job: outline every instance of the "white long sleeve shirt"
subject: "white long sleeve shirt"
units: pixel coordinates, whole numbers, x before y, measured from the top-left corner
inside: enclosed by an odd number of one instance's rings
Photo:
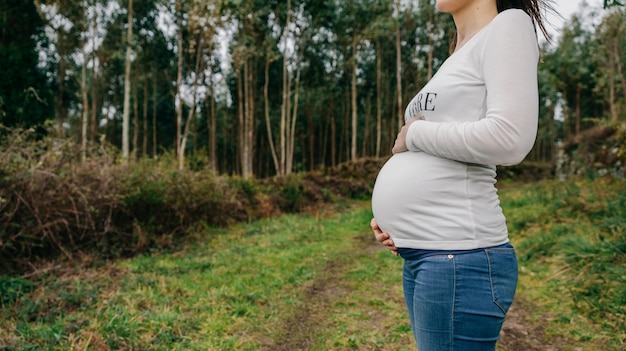
[[[521,162],[533,146],[537,132],[538,102],[537,76],[538,48],[536,32],[530,17],[522,10],[513,9],[502,12],[445,61],[436,74],[410,102],[405,110],[405,121],[418,115],[424,119],[413,123],[407,131],[407,152],[395,154],[383,167],[378,175],[372,199],[372,210],[381,229],[389,233],[398,247],[438,250],[461,250],[500,245],[508,242],[508,233],[495,186],[495,165],[509,165]]]

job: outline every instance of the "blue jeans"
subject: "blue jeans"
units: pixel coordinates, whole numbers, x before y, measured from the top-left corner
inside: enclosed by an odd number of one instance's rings
[[[403,287],[410,320],[419,351],[477,351],[494,350],[506,314],[513,300],[516,288],[518,275],[518,266],[514,248],[508,244],[502,246],[471,251],[431,255],[413,260],[405,259],[403,275]]]

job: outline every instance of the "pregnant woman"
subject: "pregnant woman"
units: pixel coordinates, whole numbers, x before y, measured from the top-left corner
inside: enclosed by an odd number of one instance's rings
[[[538,114],[537,66],[539,56],[537,26],[547,36],[541,14],[542,6],[551,7],[540,0],[436,0],[438,11],[452,14],[457,31],[452,43],[451,54],[435,75],[411,101],[405,111],[405,125],[399,133],[392,151],[393,155],[382,168],[377,178],[372,198],[373,219],[371,225],[377,240],[404,259],[403,286],[410,321],[419,351],[457,351],[494,350],[506,314],[513,300],[517,284],[518,268],[514,248],[509,242],[507,227],[495,186],[496,165],[511,165],[521,162],[533,146],[537,132]]]

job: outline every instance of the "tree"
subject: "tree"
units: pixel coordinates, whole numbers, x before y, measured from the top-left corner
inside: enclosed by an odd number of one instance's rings
[[[584,128],[584,121],[583,116],[594,116],[600,109],[594,96],[595,78],[593,74],[596,70],[593,60],[593,53],[596,49],[591,33],[583,27],[581,18],[576,14],[568,26],[564,28],[557,47],[553,54],[555,63],[554,68],[556,78],[553,82],[561,93],[565,103],[564,108],[564,137],[567,138],[575,134],[579,134]]]
[[[0,122],[6,126],[17,126],[28,127],[41,125],[46,119],[50,119],[54,116],[50,112],[52,105],[51,90],[43,71],[39,66],[38,42],[45,42],[43,35],[44,24],[32,0],[3,0],[0,4],[0,65],[3,69],[2,76],[0,80]]]
[[[619,8],[605,16],[596,31],[596,36],[599,43],[596,57],[598,61],[598,66],[608,68],[608,70],[602,70],[597,73],[602,76],[599,79],[602,84],[598,84],[597,89],[603,89],[606,93],[602,96],[607,96],[606,100],[609,107],[610,118],[613,123],[617,123],[622,112],[621,108],[626,104],[626,80],[623,66],[626,58],[623,44],[626,37],[626,10]],[[621,104],[618,100],[621,95]]]
[[[126,44],[124,80],[123,116],[122,143],[122,156],[126,161],[129,157],[130,143],[129,139],[130,127],[130,116],[131,78],[132,54],[133,32],[133,0],[128,0],[127,14],[128,18],[127,25]]]

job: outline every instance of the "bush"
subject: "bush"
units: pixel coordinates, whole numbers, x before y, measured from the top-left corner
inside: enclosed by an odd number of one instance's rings
[[[48,138],[41,140],[34,138],[32,131],[12,130],[7,132],[0,151],[0,254],[4,258],[0,264],[0,272],[19,272],[29,269],[29,263],[35,259],[52,259],[60,255],[72,259],[84,252],[104,258],[134,255],[151,249],[168,248],[178,243],[197,226],[222,226],[230,223],[272,216],[282,213],[302,211],[343,197],[354,198],[369,197],[377,173],[384,160],[364,160],[316,172],[263,179],[245,179],[235,176],[220,176],[202,169],[178,171],[173,155],[166,155],[159,160],[145,159],[125,165],[116,160],[116,152],[103,146],[92,146],[89,158],[83,160],[77,145],[65,139]]]

